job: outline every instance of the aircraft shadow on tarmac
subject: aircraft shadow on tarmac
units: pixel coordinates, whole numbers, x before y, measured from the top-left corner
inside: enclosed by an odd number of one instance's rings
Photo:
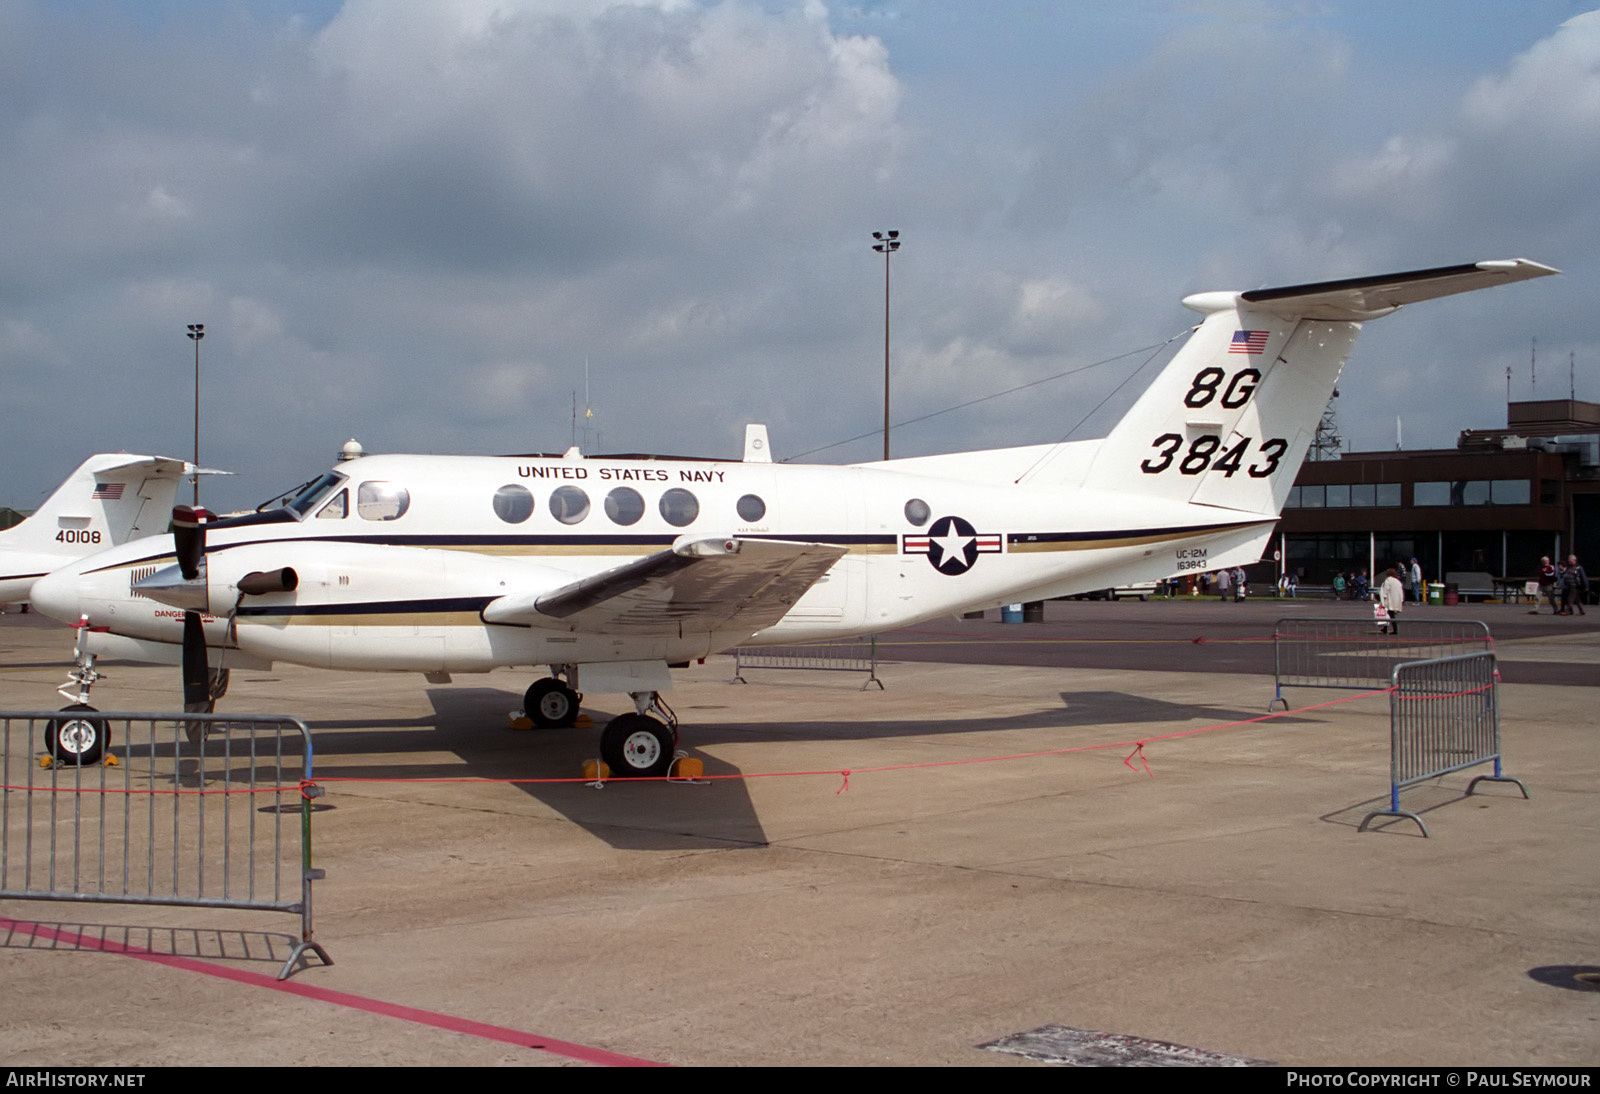
[[[678,850],[738,845],[765,846],[768,841],[745,781],[719,778],[709,786],[609,781],[602,791],[575,778],[585,761],[599,754],[596,728],[509,731],[506,714],[520,704],[520,697],[495,688],[429,688],[435,716],[392,722],[353,720],[311,723],[319,777],[405,780],[449,778],[560,780],[515,782],[518,789],[617,849]],[[707,775],[736,776],[749,773],[704,751],[717,745],[755,741],[855,741],[990,731],[1059,731],[1031,746],[1044,749],[1111,743],[1130,736],[1124,732],[1081,732],[1105,727],[1164,724],[1183,729],[1198,720],[1223,724],[1260,716],[1260,711],[1186,705],[1118,692],[1061,693],[1062,707],[1016,714],[933,721],[918,719],[856,721],[846,718],[778,723],[697,722],[694,713],[715,706],[685,707],[684,747],[704,762]],[[391,758],[404,753],[450,751],[463,762],[395,764]],[[599,725],[612,713],[587,708]],[[390,762],[361,762],[380,753]],[[1274,721],[1306,721],[1282,716]]]

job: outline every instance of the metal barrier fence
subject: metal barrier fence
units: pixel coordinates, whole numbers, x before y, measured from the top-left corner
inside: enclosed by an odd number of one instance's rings
[[[1502,774],[1496,657],[1493,653],[1477,653],[1407,663],[1396,666],[1391,675],[1391,777],[1390,808],[1369,813],[1358,830],[1364,831],[1373,819],[1382,816],[1404,817],[1416,821],[1426,838],[1430,833],[1418,814],[1400,809],[1399,797],[1401,789],[1436,777],[1486,763],[1493,763],[1493,775],[1479,775],[1467,785],[1468,796],[1480,781],[1513,782],[1527,799],[1528,793],[1521,781]]]
[[[178,906],[291,913],[300,916],[299,938],[277,976],[286,979],[310,953],[332,965],[312,931],[312,882],[323,875],[312,867],[312,745],[307,727],[296,719],[260,716],[92,712],[0,711],[0,773],[5,791],[0,813],[0,899]]]
[[[883,691],[884,685],[877,675],[876,635],[861,639],[799,644],[780,646],[736,647],[735,682],[748,683],[743,674],[746,670],[757,669],[859,672],[867,672],[868,678],[861,686],[862,691],[875,682]]]
[[[1403,620],[1396,625],[1399,633],[1390,633],[1371,618],[1280,618],[1274,628],[1275,692],[1267,710],[1271,711],[1280,703],[1289,708],[1282,689],[1292,687],[1374,690],[1387,688],[1397,664],[1494,649],[1487,625],[1473,620]]]

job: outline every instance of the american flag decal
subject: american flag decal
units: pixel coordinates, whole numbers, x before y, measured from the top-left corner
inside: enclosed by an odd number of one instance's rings
[[[91,496],[93,500],[120,500],[125,487],[124,483],[117,482],[115,483],[96,483]]]
[[[1239,330],[1234,333],[1229,350],[1229,354],[1240,354],[1257,355],[1262,353],[1265,348],[1269,332],[1264,330]]]

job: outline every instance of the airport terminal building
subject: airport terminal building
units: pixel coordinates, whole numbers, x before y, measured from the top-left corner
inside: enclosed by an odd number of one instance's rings
[[[1328,584],[1337,571],[1379,573],[1397,560],[1419,559],[1430,581],[1452,571],[1475,571],[1501,578],[1533,578],[1541,556],[1576,554],[1593,575],[1600,560],[1600,404],[1573,399],[1508,402],[1506,428],[1463,430],[1455,449],[1344,453],[1337,459],[1305,462],[1287,501],[1274,546],[1289,569],[1299,572],[1302,583]]]

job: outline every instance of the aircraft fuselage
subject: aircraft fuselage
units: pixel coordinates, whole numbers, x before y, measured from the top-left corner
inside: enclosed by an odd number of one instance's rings
[[[689,661],[738,643],[767,644],[877,632],[976,607],[1101,588],[1128,580],[1255,560],[1272,521],[1202,506],[1168,505],[1086,489],[967,481],[897,470],[895,464],[849,467],[668,460],[380,455],[348,462],[302,512],[286,510],[211,525],[207,543],[207,644],[235,647],[256,657],[334,668],[469,672],[504,666],[609,661]],[[662,634],[588,633],[554,621],[538,626],[487,626],[480,613],[501,596],[541,592],[668,548],[685,535],[832,544],[848,551],[777,623],[752,636],[742,630]],[[122,635],[167,644],[181,641],[183,610],[136,593],[132,583],[174,562],[172,538],[160,536],[103,553],[64,577],[79,612]],[[235,588],[243,574],[284,567],[299,575],[295,590],[239,599]],[[44,595],[69,592],[53,581]],[[225,620],[238,604],[231,636]]]

